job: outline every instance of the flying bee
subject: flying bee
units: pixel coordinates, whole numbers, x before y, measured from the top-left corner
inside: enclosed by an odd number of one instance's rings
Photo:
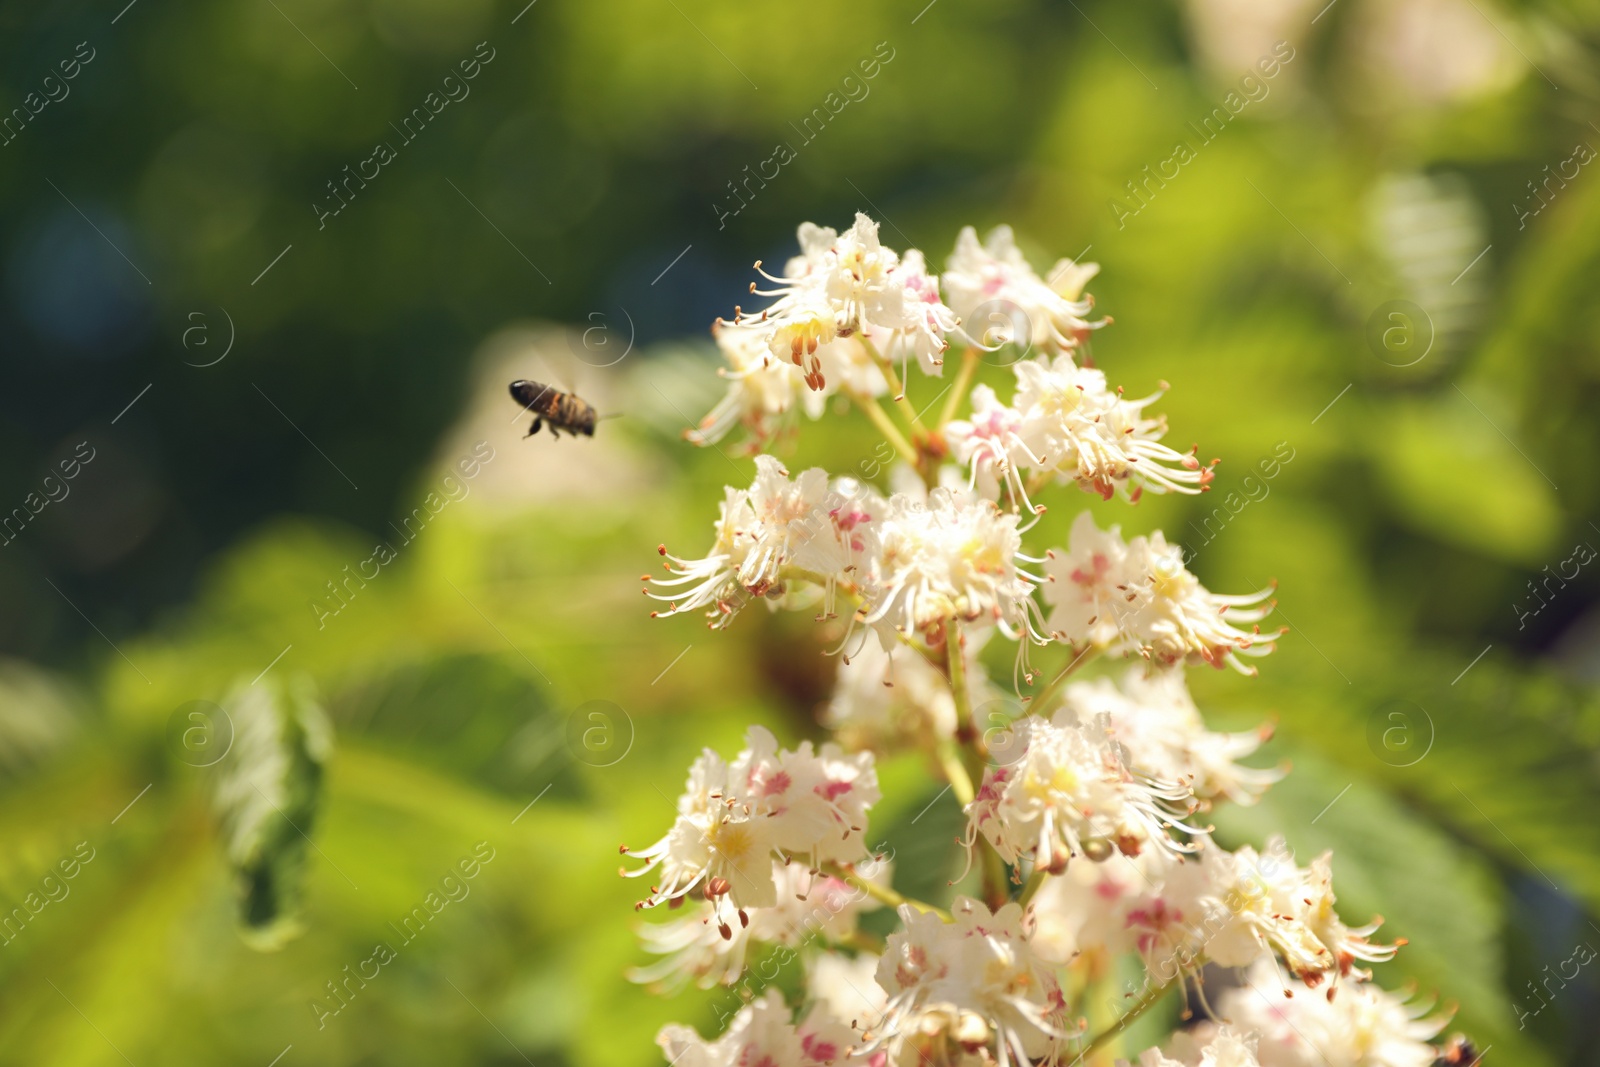
[[[1482,1057],[1473,1044],[1460,1034],[1452,1035],[1446,1046],[1442,1048],[1436,1062],[1436,1067],[1474,1067]]]
[[[552,437],[559,437],[558,431],[563,430],[574,436],[581,434],[592,437],[599,418],[591,405],[576,395],[558,390],[552,386],[528,380],[517,380],[510,384],[510,392],[513,398],[526,409],[535,413],[528,436],[538,433],[542,425],[547,423]]]

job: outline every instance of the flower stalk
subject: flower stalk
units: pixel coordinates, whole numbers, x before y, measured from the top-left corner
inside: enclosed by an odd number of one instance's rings
[[[1072,501],[1207,491],[1212,469],[1164,444],[1166,418],[1148,410],[1161,393],[1131,396],[1085,358],[1087,337],[1102,326],[1084,289],[1098,268],[1064,259],[1042,278],[1002,227],[983,240],[963,229],[943,275],[930,274],[922,252],[887,249],[868,217],[844,232],[803,224],[798,254],[757,293],[773,303],[713,330],[729,366],[729,391],[690,439],[703,445],[742,425],[759,446],[848,396],[890,444],[904,467],[836,478],[820,467],[792,473],[776,455],[757,454],[754,482],[724,491],[709,547],[697,556],[659,551],[667,574],[644,577],[664,616],[700,611],[720,631],[758,601],[774,610],[803,609],[834,630],[837,684],[821,718],[835,738],[782,748],[771,731],[753,725],[735,757],[705,749],[691,768],[671,825],[654,845],[622,852],[651,889],[637,907],[687,913],[643,926],[646,949],[661,956],[640,977],[732,985],[763,946],[809,947],[803,1015],[774,988],[747,1002],[718,1037],[668,1025],[656,1038],[670,1064],[686,1057],[707,1067],[825,1062],[845,1067],[917,1062],[1095,1064],[1132,1052],[1144,1067],[1205,1063],[1258,1067],[1259,1036],[1316,1032],[1338,1049],[1281,1049],[1289,1059],[1348,1067],[1380,1044],[1397,1065],[1444,1061],[1433,1041],[1444,1024],[1373,984],[1365,964],[1389,960],[1399,946],[1373,941],[1378,922],[1348,927],[1335,910],[1330,855],[1298,862],[1282,839],[1228,850],[1210,841],[1203,813],[1225,802],[1251,803],[1284,772],[1246,765],[1271,731],[1212,732],[1183,681],[1186,666],[1234,667],[1272,651],[1277,634],[1255,625],[1273,611],[1270,590],[1219,596],[1202,585],[1159,531],[1126,539],[1081,509],[1066,547],[1023,546],[1048,502],[1035,496],[1065,486]],[[929,753],[961,810],[961,845],[982,889],[928,902],[894,890],[887,859],[868,847],[882,759]],[[910,404],[906,378],[941,375],[952,341],[996,308],[1003,309],[1018,354],[1009,398],[978,378],[983,349],[967,343],[936,424]],[[1242,973],[1241,986],[1222,992],[1214,1020],[1164,1049],[1118,1049],[1130,1025],[1213,963]],[[1070,660],[1023,701],[1027,711],[986,736],[978,715],[1002,690],[983,664],[998,640],[1014,643],[1020,672],[1029,646],[1057,645]],[[884,906],[899,910],[886,938],[862,930],[857,913]],[[1127,673],[1083,682],[1078,672],[1095,657],[1126,659]],[[1136,966],[1146,975],[1140,996],[1121,998],[1106,983]],[[892,782],[923,764],[896,760]]]

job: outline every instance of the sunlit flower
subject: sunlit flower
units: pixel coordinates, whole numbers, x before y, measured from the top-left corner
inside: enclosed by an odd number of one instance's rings
[[[672,992],[691,981],[703,988],[734,984],[744,971],[745,960],[753,944],[769,944],[793,949],[848,937],[855,932],[858,914],[881,906],[872,896],[836,877],[811,871],[805,863],[773,861],[773,876],[777,886],[775,906],[746,909],[749,922],[730,925],[731,936],[723,936],[715,904],[702,900],[685,909],[685,914],[666,922],[640,924],[640,938],[646,950],[664,958],[630,972],[630,979]],[[887,885],[890,874],[889,862],[870,861],[856,867],[856,873],[879,885]]]
[[[1128,640],[1119,622],[1128,602],[1129,548],[1116,525],[1102,531],[1088,510],[1079,513],[1070,530],[1069,549],[1063,553],[1049,553],[1043,567],[1047,582],[1042,589],[1043,600],[1052,608],[1046,622],[1052,634],[1075,646],[1122,650]]]
[[[943,357],[949,345],[947,338],[959,325],[958,316],[941,300],[938,277],[928,273],[925,258],[919,250],[909,249],[892,273],[892,281],[898,286],[901,303],[898,319],[891,328],[888,317],[868,332],[876,340],[882,337],[884,354],[891,359],[901,360],[909,368],[910,360],[915,359],[924,374],[938,376],[942,373]]]
[[[1245,673],[1255,673],[1238,658],[1270,653],[1278,633],[1261,633],[1258,626],[1246,633],[1232,624],[1254,624],[1271,612],[1270,589],[1242,596],[1222,596],[1210,593],[1184,566],[1180,547],[1169,544],[1160,531],[1124,542],[1116,525],[1102,532],[1087,511],[1075,520],[1067,553],[1051,553],[1045,563],[1044,600],[1053,608],[1047,625],[1055,636],[1077,647],[1097,647],[1114,654],[1138,653],[1160,667],[1186,662],[1204,662],[1219,667],[1226,663]]]
[[[928,274],[920,253],[909,253],[905,261],[879,241],[878,224],[859,212],[853,226],[843,233],[806,223],[799,228],[800,255],[789,260],[782,276],[764,274],[776,287],[764,291],[751,286],[753,294],[775,298],[774,303],[756,315],[739,314],[726,328],[746,332],[760,340],[772,354],[802,368],[805,384],[813,390],[823,390],[829,381],[823,354],[834,341],[860,335],[871,329],[894,332],[892,347],[914,356],[926,371],[937,374],[946,334],[956,327],[954,315],[939,300],[937,279]]]
[[[951,907],[953,923],[907,905],[900,908],[903,929],[890,937],[876,977],[890,997],[880,1029],[869,1034],[865,1050],[886,1048],[897,1067],[911,1067],[918,1062],[1028,1064],[1039,1058],[1053,1057],[1065,1024],[1065,1001],[1052,967],[1035,956],[1024,932],[1022,908],[1013,902],[994,912],[972,898],[958,897]]]
[[[669,615],[705,608],[714,628],[724,627],[749,600],[783,597],[791,580],[809,581],[830,587],[854,567],[867,549],[859,526],[872,517],[864,509],[871,494],[851,481],[838,497],[830,497],[826,473],[817,467],[803,472],[793,482],[779,461],[763,454],[756,457],[757,475],[749,490],[726,488],[712,551],[701,560],[669,555],[663,545],[660,550],[671,578],[645,577],[659,591],[646,591],[652,598],[670,603]]]
[[[728,910],[775,907],[778,886],[772,861],[804,856],[813,866],[824,861],[852,862],[865,856],[866,811],[880,796],[871,753],[847,755],[830,742],[815,754],[808,740],[792,751],[780,750],[773,735],[763,727],[750,727],[745,748],[730,765],[708,748],[692,766],[686,790],[678,802],[678,815],[669,833],[649,848],[632,854],[645,864],[622,873],[635,878],[659,869],[659,880],[641,907],[681,898],[696,890],[715,903],[723,938],[732,937]],[[748,923],[748,914],[739,915],[740,924]]]
[[[1256,673],[1240,661],[1239,656],[1260,657],[1272,652],[1278,633],[1261,634],[1257,626],[1247,633],[1235,625],[1252,625],[1270,614],[1275,602],[1269,602],[1271,587],[1251,594],[1224,596],[1211,593],[1185,568],[1181,547],[1169,544],[1159,529],[1147,537],[1139,537],[1130,542],[1130,609],[1124,616],[1142,653],[1160,666],[1186,662],[1205,662],[1220,668],[1225,662],[1244,673]]]
[[[1428,1043],[1440,1033],[1448,1019],[1440,1015],[1428,1016],[1429,1007],[1408,1004],[1406,999],[1368,982],[1342,984],[1333,996],[1319,996],[1297,981],[1287,984],[1268,960],[1251,967],[1244,986],[1227,990],[1218,1000],[1216,1010],[1234,1026],[1259,1034],[1257,1053],[1263,1067],[1432,1067],[1439,1053]],[[1214,1024],[1204,1024],[1195,1035],[1202,1040],[1215,1030]]]
[[[1222,798],[1245,804],[1252,803],[1267,787],[1283,776],[1280,769],[1261,770],[1238,765],[1238,760],[1255,752],[1271,733],[1270,728],[1231,734],[1209,732],[1189,692],[1181,669],[1147,670],[1132,667],[1117,684],[1106,678],[1070,684],[1063,694],[1064,708],[1057,715],[1084,722],[1105,719],[1111,737],[1120,744],[1130,770],[1154,779],[1182,783],[1204,804]]]
[[[1092,264],[1079,265],[1066,258],[1057,263],[1048,282],[1038,276],[1017,247],[1010,226],[995,227],[981,245],[973,227],[962,228],[942,278],[950,308],[962,320],[975,343],[988,347],[1008,342],[1025,348],[1034,345],[1050,352],[1076,347],[1088,333],[1110,320],[1092,322],[1085,318],[1091,311],[1093,299],[1082,297],[1082,288],[1099,268]],[[1013,326],[1006,327],[1007,336],[986,336],[988,323],[1017,320],[1026,323],[1027,337],[1009,335],[1021,332]]]
[[[1069,355],[1058,355],[1051,363],[1042,358],[1018,362],[1013,368],[1018,383],[1013,405],[1021,420],[1019,435],[1026,444],[1031,467],[1076,484],[1109,500],[1120,486],[1136,498],[1140,491],[1200,493],[1212,479],[1212,472],[1192,454],[1180,453],[1159,442],[1166,431],[1165,418],[1146,418],[1143,409],[1160,397],[1159,393],[1137,400],[1127,400],[1109,389],[1102,371],[1076,365]]]
[[[907,636],[933,630],[949,619],[997,626],[1012,639],[1032,628],[1031,612],[1038,612],[1029,597],[1033,583],[1016,565],[1020,542],[1016,516],[1002,513],[992,502],[939,487],[930,492],[926,502],[905,494],[894,494],[877,529],[876,551],[872,559],[866,621],[870,624],[885,620]]]
[[[809,955],[806,963],[808,991],[817,1003],[819,1010],[825,1010],[837,1021],[851,1026],[853,1030],[865,1032],[877,1025],[887,1007],[888,995],[875,979],[881,958],[869,952],[862,952],[852,957],[828,950]]]
[[[812,708],[840,742],[783,749],[770,731],[754,726],[731,761],[708,749],[693,764],[672,825],[622,873],[655,881],[640,909],[668,903],[674,914],[640,930],[651,961],[631,977],[666,988],[743,984],[744,1005],[719,1038],[669,1026],[657,1038],[673,1067],[1054,1067],[1127,1036],[1120,1021],[1066,1002],[1062,984],[1088,998],[1110,994],[1140,1012],[1171,984],[1212,1017],[1139,1054],[1135,1067],[1432,1067],[1440,1023],[1370,984],[1370,964],[1392,959],[1398,947],[1373,941],[1381,919],[1351,927],[1337,914],[1329,853],[1300,866],[1282,838],[1230,851],[1212,841],[1206,813],[1226,800],[1251,805],[1283,772],[1246,766],[1272,732],[1209,730],[1183,679],[1188,665],[1234,666],[1271,651],[1283,630],[1261,631],[1275,605],[1268,590],[1236,597],[1210,593],[1160,531],[1129,538],[1084,510],[1072,523],[1067,549],[1025,555],[1021,541],[1067,484],[1103,497],[1207,490],[1212,466],[1168,446],[1156,395],[1127,399],[1089,359],[1093,302],[1083,290],[1099,268],[1063,259],[1042,279],[1001,226],[984,241],[965,228],[942,276],[932,275],[921,252],[885,247],[876,223],[860,214],[847,231],[801,225],[798,253],[759,291],[769,305],[715,327],[729,390],[690,438],[708,444],[742,424],[754,450],[789,436],[798,421],[855,403],[880,431],[868,461],[844,438],[830,446],[866,479],[790,471],[761,454],[750,486],[726,489],[710,550],[698,559],[662,553],[667,574],[646,588],[670,613],[703,610],[717,629],[755,599],[772,610],[811,608],[839,659],[831,700],[814,694],[812,672],[782,666],[786,705]],[[894,755],[894,777],[937,766],[946,789],[894,808],[903,831],[951,793],[962,799],[968,869],[981,858],[984,903],[959,895],[946,913],[906,883],[891,889],[886,858],[867,852],[867,816],[880,797],[874,751]],[[952,337],[984,348],[1017,347],[1009,401],[974,379],[978,353],[968,351],[948,412],[969,400],[969,417],[923,419],[939,400],[875,402],[918,371],[939,376]],[[1067,645],[1065,670],[1027,707],[995,692],[979,656],[996,633],[1016,642],[1017,668],[1031,680],[1030,645]],[[1065,681],[1091,653],[1142,659],[1117,678]],[[804,967],[804,990],[761,991],[798,954]],[[882,923],[857,917],[877,899],[897,902],[898,929],[884,937]],[[759,654],[763,670],[798,647],[787,630]],[[1213,1008],[1205,990],[1243,978],[1249,978]]]
[[[953,737],[957,726],[956,706],[947,679],[919,653],[904,646],[886,651],[878,641],[865,641],[857,653],[840,659],[833,696],[823,714],[823,724],[837,731],[847,747],[882,749],[907,744],[925,744],[929,739]],[[967,639],[969,699],[975,707],[997,697],[974,655],[988,631],[980,630]]]
[[[1140,950],[1147,933],[1128,918],[1129,912],[1140,907],[1153,887],[1159,885],[1174,857],[1166,849],[1146,849],[1132,856],[1114,850],[1095,862],[1070,863],[1062,873],[1047,878],[1030,903],[1030,911],[1034,927],[1032,942],[1040,956],[1062,965],[1085,953],[1099,961]]]
[[[1138,1060],[1138,1067],[1263,1067],[1256,1054],[1257,1039],[1255,1034],[1228,1026],[1208,1027],[1203,1035],[1177,1034],[1168,1050],[1170,1056],[1155,1049],[1146,1050]]]
[[[1225,967],[1245,967],[1269,952],[1277,952],[1293,975],[1310,986],[1348,976],[1364,980],[1371,973],[1354,966],[1358,962],[1379,962],[1393,958],[1397,946],[1375,944],[1369,939],[1382,920],[1360,927],[1347,927],[1334,912],[1329,853],[1317,857],[1308,868],[1300,868],[1280,837],[1274,837],[1262,853],[1246,845],[1231,853],[1215,847],[1202,850],[1198,858],[1172,867],[1152,897],[1183,917],[1191,943],[1170,945],[1186,970],[1196,956]]]
[[[729,381],[728,394],[686,436],[693,444],[706,445],[720,441],[737,425],[745,425],[757,447],[776,433],[778,427],[793,410],[797,399],[803,397],[805,411],[813,420],[822,413],[824,394],[806,391],[803,372],[790,363],[773,356],[762,341],[750,332],[729,329],[720,325],[713,329],[714,338],[728,365],[718,373]]]
[[[1025,508],[1030,515],[1038,512],[1029,497],[1023,471],[1044,466],[1044,460],[1033,453],[1023,439],[1023,416],[1013,408],[1002,405],[989,385],[979,384],[970,393],[972,413],[969,419],[952,421],[945,427],[945,439],[955,460],[969,469],[969,487],[981,491],[987,497],[997,497],[1003,485],[1009,494],[1015,510]]]
[[[672,1025],[662,1028],[656,1040],[670,1064],[680,1067],[825,1067],[866,1062],[849,1054],[852,1032],[823,1011],[813,1011],[797,1028],[791,1021],[791,1014],[777,990],[770,989],[739,1011],[722,1037],[708,1041],[686,1026]]]
[[[1030,855],[1038,867],[1057,872],[1067,867],[1070,859],[1087,851],[1103,856],[1114,850],[1137,855],[1151,841],[1177,850],[1189,847],[1168,836],[1169,828],[1198,832],[1180,821],[1194,803],[1189,791],[1181,785],[1133,775],[1101,724],[1052,721],[1029,715],[1013,726],[1017,756],[1013,762],[989,768],[969,808],[969,835],[982,834],[1008,864]]]

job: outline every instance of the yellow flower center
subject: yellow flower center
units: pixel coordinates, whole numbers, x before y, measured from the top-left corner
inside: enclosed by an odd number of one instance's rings
[[[713,825],[708,834],[708,839],[713,851],[728,861],[736,864],[750,853],[754,845],[754,837],[744,823],[718,823]]]

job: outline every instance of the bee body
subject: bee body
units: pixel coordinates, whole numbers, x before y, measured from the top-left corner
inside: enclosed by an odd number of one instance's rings
[[[534,381],[518,380],[510,384],[510,393],[518,403],[535,414],[528,436],[538,433],[542,425],[548,424],[551,435],[558,438],[558,430],[574,435],[593,436],[597,417],[594,408],[580,397]]]

